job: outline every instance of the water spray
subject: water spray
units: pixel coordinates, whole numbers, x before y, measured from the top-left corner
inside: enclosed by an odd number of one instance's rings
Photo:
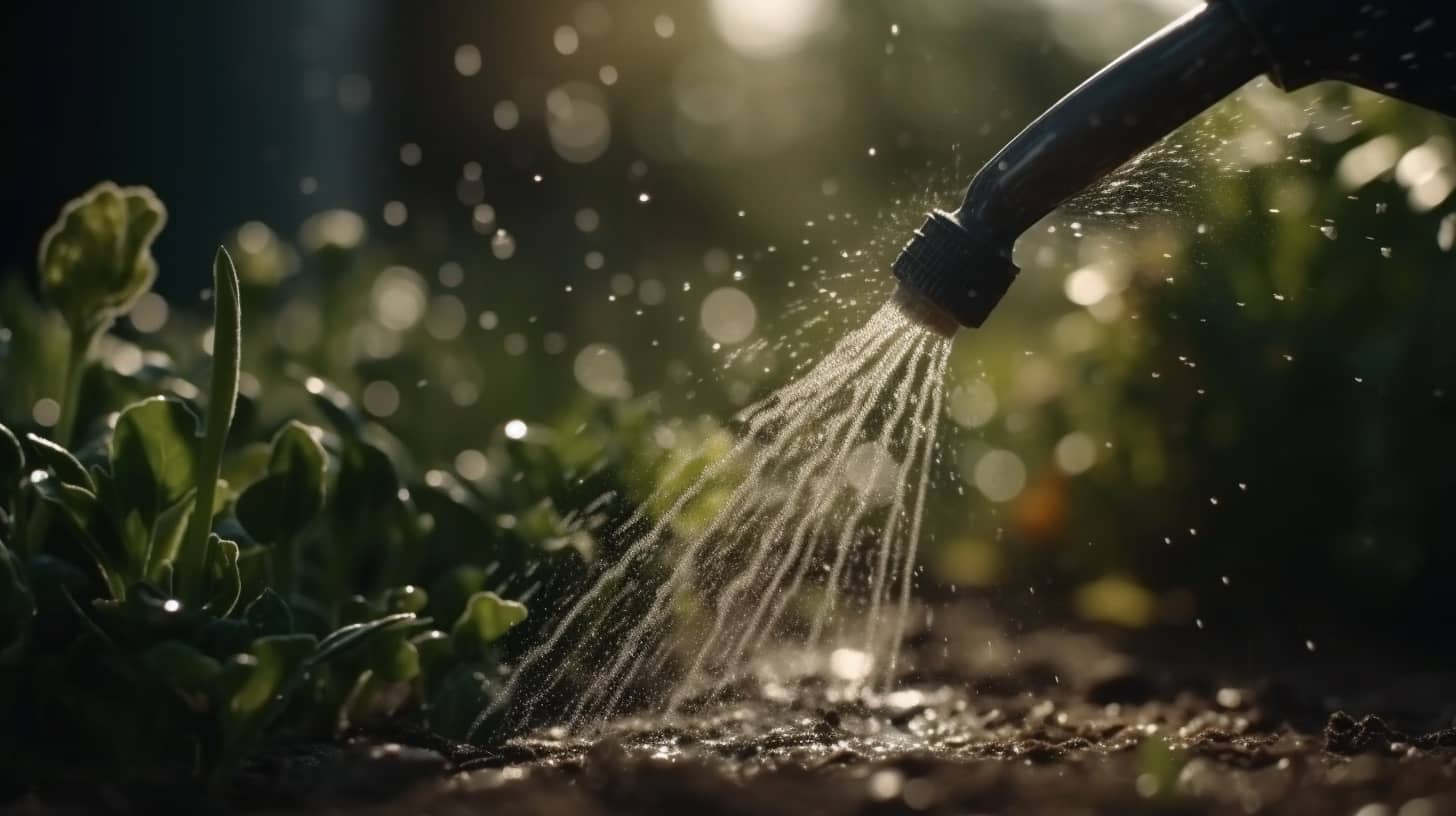
[[[1093,75],[1029,125],[976,173],[957,211],[933,211],[896,258],[892,269],[899,283],[895,297],[903,312],[942,334],[953,335],[958,326],[981,327],[1019,272],[1011,256],[1016,239],[1045,215],[1256,76],[1264,74],[1279,88],[1289,92],[1322,80],[1341,80],[1456,117],[1456,3],[1451,0],[1212,0],[1159,31]]]

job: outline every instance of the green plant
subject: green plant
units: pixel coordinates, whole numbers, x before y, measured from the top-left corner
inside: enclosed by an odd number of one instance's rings
[[[502,441],[497,460],[502,472],[515,475],[499,489],[412,469],[388,432],[363,416],[344,392],[320,377],[298,374],[291,390],[305,395],[324,426],[287,418],[261,440],[238,428],[243,319],[238,278],[228,254],[220,249],[213,263],[213,344],[207,397],[160,361],[122,376],[112,367],[98,388],[81,389],[93,350],[115,342],[106,331],[148,288],[157,271],[148,249],[166,212],[148,190],[107,183],[69,204],[41,244],[42,289],[70,331],[72,350],[53,439],[0,425],[0,752],[9,757],[0,778],[15,786],[103,780],[138,789],[160,789],[188,779],[199,789],[225,779],[260,741],[281,730],[325,737],[370,718],[414,710],[439,732],[460,737],[488,700],[501,673],[501,640],[528,617],[520,598],[559,576],[577,575],[601,520],[560,516],[548,495],[586,481],[566,475],[575,460],[601,463],[600,445],[581,442],[556,450],[528,440]],[[84,399],[86,414],[108,418],[90,438],[67,440]],[[8,382],[29,373],[10,367]],[[18,327],[48,325],[39,317]]]

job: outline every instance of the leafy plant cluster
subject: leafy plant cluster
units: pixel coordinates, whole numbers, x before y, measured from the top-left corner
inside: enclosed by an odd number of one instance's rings
[[[111,327],[149,290],[157,271],[150,247],[166,221],[166,210],[149,189],[104,183],[68,205],[40,243],[38,284],[52,314],[23,310],[0,331],[0,367],[8,390],[33,372],[13,364],[22,348],[53,336],[58,314],[68,340],[60,410],[52,429],[0,426],[0,749],[6,786],[100,778],[131,786],[220,782],[267,736],[284,731],[326,736],[373,717],[415,712],[437,733],[462,738],[501,680],[502,639],[528,617],[523,600],[580,576],[610,503],[608,434],[531,434],[520,440],[496,438],[490,484],[466,481],[441,470],[413,473],[394,438],[361,414],[343,391],[320,377],[296,374],[292,389],[306,396],[320,425],[290,418],[249,439],[236,426],[243,339],[239,281],[230,256],[220,248],[213,265],[210,383],[205,394],[155,356],[124,374],[92,364]],[[561,515],[551,499],[570,490],[607,494],[590,515]]]

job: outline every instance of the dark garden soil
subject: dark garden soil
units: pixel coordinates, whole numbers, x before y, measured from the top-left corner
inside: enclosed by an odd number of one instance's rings
[[[252,761],[228,798],[239,809],[367,814],[834,814],[926,813],[963,814],[1281,813],[1422,816],[1456,813],[1456,672],[1421,659],[1402,664],[1397,650],[1321,644],[1312,652],[1303,641],[1261,653],[1247,644],[1220,649],[1206,633],[1140,636],[1048,626],[1015,635],[981,611],[962,608],[944,612],[909,645],[919,662],[898,693],[882,699],[845,701],[823,680],[747,685],[695,715],[674,720],[624,718],[583,739],[546,731],[490,749],[461,746],[406,726],[378,729],[342,745],[278,746]]]

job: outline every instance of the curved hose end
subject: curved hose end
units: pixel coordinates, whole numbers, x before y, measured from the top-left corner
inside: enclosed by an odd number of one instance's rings
[[[988,237],[977,234],[944,212],[934,211],[894,260],[893,271],[907,297],[896,299],[914,304],[917,308],[905,310],[913,316],[928,312],[933,319],[920,321],[945,334],[938,326],[952,321],[966,327],[980,328],[1019,272],[1011,260],[1010,246],[1002,247]]]

